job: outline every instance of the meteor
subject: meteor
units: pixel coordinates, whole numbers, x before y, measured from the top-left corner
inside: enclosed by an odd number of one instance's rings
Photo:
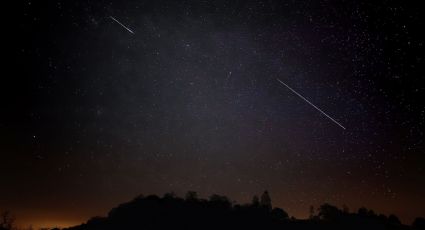
[[[130,29],[124,25],[116,19],[114,17],[110,16],[111,19],[120,25],[128,31],[133,34],[135,33]]]
[[[277,82],[278,81],[285,86],[295,94],[298,96],[313,107],[324,115],[340,127],[345,130],[346,128],[343,126],[338,122],[330,116],[323,111],[308,100],[300,94],[286,84],[282,81],[280,79],[276,78]]]

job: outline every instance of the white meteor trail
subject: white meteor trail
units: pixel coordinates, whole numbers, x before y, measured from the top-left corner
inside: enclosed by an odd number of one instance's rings
[[[130,29],[124,25],[116,19],[114,17],[110,16],[111,19],[120,25],[128,31],[133,34],[135,33]]]
[[[300,94],[286,84],[282,81],[280,79],[276,78],[277,80],[278,81],[285,86],[294,93],[306,102],[312,106],[317,110],[320,112],[332,121],[343,129],[347,129],[338,122],[323,111],[308,100]]]

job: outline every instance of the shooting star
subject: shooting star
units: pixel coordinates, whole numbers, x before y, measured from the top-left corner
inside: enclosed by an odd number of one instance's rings
[[[120,25],[128,31],[133,34],[135,33],[130,29],[124,25],[116,19],[114,17],[110,16],[111,19]]]
[[[308,100],[300,94],[286,84],[282,81],[280,79],[276,78],[277,82],[278,81],[285,86],[294,93],[302,99],[324,115],[340,127],[345,130],[346,128],[343,126],[338,122],[330,116],[323,111]]]

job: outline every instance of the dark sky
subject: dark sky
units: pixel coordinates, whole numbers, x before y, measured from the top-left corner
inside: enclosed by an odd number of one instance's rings
[[[413,2],[382,1],[376,4],[369,1],[283,1],[279,0],[249,1],[166,1],[162,0],[114,1],[86,1],[21,1],[10,9],[14,16],[7,21],[8,41],[4,48],[11,51],[1,78],[2,105],[0,119],[0,210],[11,209],[20,225],[67,225],[78,224],[95,215],[105,215],[109,209],[140,194],[162,194],[171,190],[182,196],[188,189],[198,191],[202,198],[214,193],[227,195],[238,202],[249,202],[252,196],[268,189],[274,205],[281,207],[294,216],[304,219],[308,214],[309,206],[329,202],[338,206],[345,204],[353,211],[364,205],[380,213],[397,215],[406,223],[411,223],[414,217],[425,215],[425,164],[424,145],[425,107],[424,64],[423,9]],[[344,126],[344,130],[277,81],[277,77]],[[111,16],[132,30],[134,35],[113,20]]]

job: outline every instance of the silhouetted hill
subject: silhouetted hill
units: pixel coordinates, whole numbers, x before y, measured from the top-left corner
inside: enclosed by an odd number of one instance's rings
[[[377,215],[373,211],[362,208],[356,213],[350,213],[345,210],[341,210],[334,206],[327,204],[322,205],[315,215],[313,208],[310,220],[299,220],[289,217],[285,211],[279,208],[272,208],[270,197],[266,191],[261,197],[261,201],[256,195],[252,203],[243,205],[233,204],[226,196],[213,195],[207,200],[198,198],[196,192],[188,192],[185,198],[180,198],[171,193],[165,195],[161,198],[155,195],[145,196],[140,196],[111,210],[106,217],[94,217],[84,224],[69,228],[69,230],[90,230],[147,229],[288,229],[292,230],[313,229],[379,229],[386,230],[423,229],[423,218],[417,218],[416,225],[410,226],[402,225],[396,216]]]

